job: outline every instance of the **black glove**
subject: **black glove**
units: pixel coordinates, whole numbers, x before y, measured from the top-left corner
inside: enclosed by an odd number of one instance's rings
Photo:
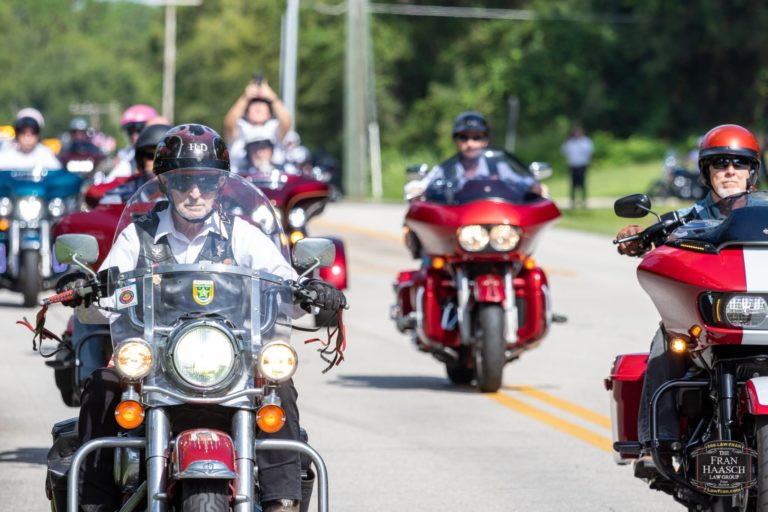
[[[82,288],[89,285],[88,277],[85,273],[78,271],[66,274],[57,281],[55,289],[57,293],[60,293],[77,288]],[[91,304],[93,296],[92,294],[88,294],[85,296],[80,296],[76,295],[73,299],[62,302],[63,305],[74,308],[82,304],[84,304],[87,308]]]
[[[347,304],[345,295],[339,290],[329,283],[317,279],[313,279],[303,285],[306,290],[310,292],[314,292],[315,297],[310,303],[315,305],[326,311],[333,312],[345,307]]]

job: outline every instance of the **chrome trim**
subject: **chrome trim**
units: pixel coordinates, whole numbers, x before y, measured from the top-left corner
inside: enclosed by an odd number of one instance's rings
[[[284,280],[278,276],[270,273],[254,270],[248,267],[229,265],[219,263],[201,262],[192,264],[170,264],[162,265],[146,268],[140,268],[132,271],[120,273],[119,280],[133,279],[160,274],[182,272],[207,272],[229,274],[233,274],[258,278],[264,280],[281,284]]]
[[[13,279],[17,278],[19,273],[20,234],[19,220],[12,220],[11,223],[9,238],[10,238],[9,248],[7,256],[7,266]]]
[[[121,512],[130,512],[137,508],[141,504],[142,506],[145,500],[147,484],[145,480],[136,490],[124,504],[120,511]]]
[[[515,299],[515,293],[513,283],[513,277],[511,269],[507,268],[504,274],[504,286],[505,296],[503,304],[504,316],[504,337],[505,343],[510,344],[517,343],[518,339],[517,335],[518,325],[517,309]]]
[[[165,512],[167,508],[165,492],[167,488],[167,468],[169,455],[170,437],[170,422],[167,412],[162,408],[153,408],[148,411],[146,427],[147,437],[146,443],[147,491],[147,512]]]
[[[254,446],[255,434],[255,416],[253,412],[239,409],[235,414],[232,420],[232,430],[236,456],[235,465],[237,473],[236,492],[236,500],[233,508],[235,512],[251,512],[255,509],[254,504],[254,490],[255,456]]]
[[[191,463],[183,472],[174,474],[174,478],[179,480],[192,478],[195,479],[226,479],[231,480],[237,477],[236,473],[232,472],[223,462],[216,460],[198,460]]]
[[[142,287],[143,285],[143,298],[144,310],[149,312],[144,315],[144,322],[137,325],[143,325],[144,339],[152,341],[154,338],[154,325],[153,296],[154,288],[151,275],[148,275],[143,278]],[[131,321],[133,322],[136,308],[132,307],[128,309],[132,312]]]
[[[460,334],[460,342],[464,345],[468,345],[472,342],[471,331],[471,317],[468,312],[468,307],[470,295],[469,281],[463,269],[459,267],[456,270],[457,304],[457,311]]]
[[[52,259],[50,233],[50,222],[47,220],[40,220],[40,260],[41,274],[43,278],[49,278],[52,274]]]
[[[263,389],[246,389],[220,397],[205,398],[196,396],[192,396],[186,395],[155,386],[148,386],[146,385],[142,387],[142,396],[146,398],[151,393],[156,393],[179,400],[186,403],[205,404],[218,404],[226,402],[233,399],[245,396],[254,396],[256,397],[263,396],[264,392]]]

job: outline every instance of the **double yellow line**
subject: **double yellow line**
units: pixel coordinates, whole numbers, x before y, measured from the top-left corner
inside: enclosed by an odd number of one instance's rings
[[[569,421],[502,392],[486,395],[491,399],[504,406],[590,444],[608,453],[613,453],[611,439],[598,434],[589,429]],[[550,406],[563,411],[602,428],[610,429],[611,423],[610,418],[544,392],[536,388],[527,386],[511,386],[505,388],[542,402]]]

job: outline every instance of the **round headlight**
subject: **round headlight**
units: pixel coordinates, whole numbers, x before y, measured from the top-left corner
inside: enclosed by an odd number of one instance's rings
[[[173,364],[180,377],[188,383],[198,387],[211,387],[219,385],[229,376],[235,365],[235,349],[233,343],[228,334],[218,327],[211,325],[200,325],[181,332],[174,343],[172,350]]]
[[[737,327],[756,327],[762,324],[768,316],[768,304],[764,298],[760,296],[741,296],[737,295],[730,298],[725,308],[725,318],[731,324]]]
[[[120,344],[115,353],[114,361],[117,371],[124,377],[130,379],[138,379],[142,378],[148,374],[152,367],[153,361],[153,356],[151,348],[145,341],[138,339],[129,339]]]
[[[275,217],[273,214],[271,209],[266,205],[262,204],[252,213],[252,220],[259,225],[264,233],[268,235],[272,233],[276,226]]]
[[[296,207],[291,210],[288,216],[288,221],[291,227],[298,228],[303,227],[306,221],[306,215],[304,209]]]
[[[272,342],[265,345],[259,354],[257,365],[260,374],[265,378],[272,381],[281,382],[290,379],[294,374],[297,368],[298,359],[295,349],[289,344],[285,342]]]
[[[0,216],[8,216],[12,213],[13,209],[13,204],[10,198],[6,197],[2,197],[0,200]]]
[[[511,251],[516,248],[520,240],[520,235],[519,230],[516,226],[506,225],[496,225],[490,231],[490,244],[493,249],[499,251]]]
[[[465,251],[475,252],[483,250],[489,244],[489,234],[485,227],[478,225],[470,225],[459,228],[458,235],[459,244]]]
[[[54,217],[58,217],[66,213],[66,207],[64,201],[60,198],[53,198],[48,204],[48,209],[50,214]]]
[[[36,197],[24,197],[18,201],[17,208],[18,214],[20,219],[26,221],[31,221],[39,218],[42,210],[42,203],[40,199]]]

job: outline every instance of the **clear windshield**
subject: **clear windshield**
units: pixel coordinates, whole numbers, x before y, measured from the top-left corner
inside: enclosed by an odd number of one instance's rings
[[[254,385],[255,358],[263,343],[278,339],[289,342],[293,309],[291,288],[284,281],[292,271],[287,262],[286,238],[269,202],[256,187],[236,175],[218,171],[197,174],[185,170],[163,173],[161,185],[156,178],[142,186],[127,204],[120,220],[112,250],[105,261],[105,266],[114,268],[109,279],[110,298],[101,301],[110,303],[112,340],[116,348],[127,340],[140,339],[152,346],[154,365],[144,384],[172,392],[149,394],[149,403],[169,404],[180,403],[179,395],[215,397],[227,396]],[[252,396],[239,396],[224,405],[249,406]],[[126,265],[119,251],[128,252],[133,265]],[[187,242],[181,244],[179,236],[187,236]],[[200,222],[185,222],[179,218]]]

